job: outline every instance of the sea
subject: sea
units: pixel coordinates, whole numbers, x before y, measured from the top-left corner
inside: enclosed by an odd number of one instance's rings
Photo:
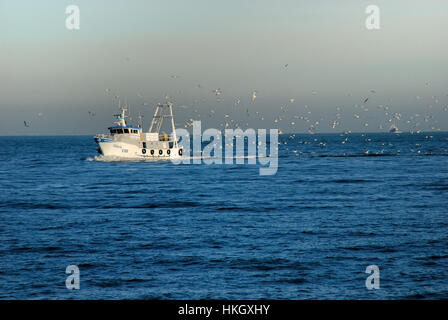
[[[174,164],[170,162],[102,161],[92,136],[48,136],[0,137],[0,299],[341,299],[448,299],[448,132],[422,132],[410,133],[285,134],[279,136],[278,171],[273,175],[260,175],[260,164]],[[68,266],[76,266],[80,289],[69,289],[67,283],[74,275]]]

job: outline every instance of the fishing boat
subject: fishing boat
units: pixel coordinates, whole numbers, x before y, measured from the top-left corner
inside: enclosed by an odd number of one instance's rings
[[[401,133],[396,125],[391,125],[389,129],[389,133]]]
[[[108,128],[109,134],[98,134],[94,137],[95,141],[98,145],[98,151],[102,156],[130,159],[147,159],[162,160],[182,157],[183,148],[178,145],[175,129],[173,111],[173,105],[170,103],[156,105],[155,112],[148,132],[143,132],[141,121],[137,126],[128,125],[127,118],[130,118],[127,114],[128,110],[126,106],[121,108],[121,113],[115,115],[117,119],[113,126]],[[168,120],[171,127],[171,135],[161,131],[164,120]]]

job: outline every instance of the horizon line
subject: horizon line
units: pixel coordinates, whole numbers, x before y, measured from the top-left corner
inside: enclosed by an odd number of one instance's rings
[[[279,133],[279,136],[284,135],[300,134],[301,135],[308,135],[331,134],[337,135],[344,134],[342,135],[353,134],[396,134],[394,135],[401,134],[414,134],[437,133],[448,133],[448,131],[423,131],[417,132],[405,131],[397,133],[384,131],[377,131],[361,132],[355,131],[357,132],[318,132],[314,133],[304,132],[287,132]],[[81,137],[94,136],[97,134],[58,134],[52,135],[46,134],[38,135],[40,134],[34,135],[1,135],[0,133],[0,137]]]

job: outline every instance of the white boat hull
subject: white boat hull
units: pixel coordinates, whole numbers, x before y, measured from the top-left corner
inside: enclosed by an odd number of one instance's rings
[[[160,149],[145,149],[133,144],[129,143],[120,142],[114,141],[102,141],[98,143],[99,149],[98,151],[103,155],[109,157],[115,157],[129,159],[141,158],[142,159],[174,159],[182,157],[179,153],[180,148]]]

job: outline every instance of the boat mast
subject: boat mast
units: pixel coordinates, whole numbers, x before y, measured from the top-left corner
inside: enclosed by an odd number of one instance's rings
[[[163,120],[158,118],[161,118],[158,115],[160,104],[157,104],[156,108],[151,124],[148,132],[151,133],[153,133],[153,128],[156,126],[158,126],[158,122],[160,122]],[[158,129],[156,132],[157,133],[159,133]]]
[[[168,102],[167,104],[157,104],[155,112],[149,129],[149,133],[155,133],[160,134],[160,132],[163,122],[164,118],[171,118],[172,133],[172,137],[174,144],[174,146],[177,146],[177,136],[176,136],[174,120],[173,111],[172,107],[173,107],[172,103]]]
[[[173,110],[173,105],[172,103],[168,103],[171,118],[172,132],[172,136],[174,143],[173,147],[177,147],[177,139],[175,127],[174,121]]]

